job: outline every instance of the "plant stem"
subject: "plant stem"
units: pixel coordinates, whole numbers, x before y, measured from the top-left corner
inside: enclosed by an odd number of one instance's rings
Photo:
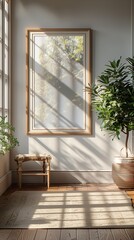
[[[126,138],[125,145],[126,153],[126,157],[128,157],[128,143],[129,135],[129,131],[127,127],[126,129]]]

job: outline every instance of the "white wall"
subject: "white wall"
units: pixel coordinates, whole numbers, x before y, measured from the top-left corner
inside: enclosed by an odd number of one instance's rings
[[[46,152],[51,154],[53,158],[52,163],[52,181],[59,182],[111,182],[111,164],[114,155],[118,155],[119,150],[122,146],[122,141],[115,140],[114,142],[103,132],[101,132],[98,122],[93,113],[93,135],[89,137],[79,136],[75,136],[65,137],[61,136],[51,137],[42,137],[38,136],[34,137],[28,137],[26,134],[26,68],[25,61],[26,57],[25,30],[27,28],[86,28],[90,28],[93,30],[92,45],[93,50],[92,65],[92,77],[94,81],[100,73],[104,70],[104,66],[108,60],[112,60],[121,56],[124,58],[131,56],[132,52],[131,31],[131,0],[77,0],[22,0],[14,0],[12,3],[12,108],[13,124],[16,129],[16,134],[21,145],[12,152],[12,165],[14,180],[16,166],[13,159],[15,154],[20,153],[42,153]],[[29,181],[37,181],[34,179],[30,178]]]

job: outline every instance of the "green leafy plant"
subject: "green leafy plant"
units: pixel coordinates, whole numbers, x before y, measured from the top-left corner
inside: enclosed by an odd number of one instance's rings
[[[129,134],[131,130],[134,130],[134,57],[132,58],[127,58],[125,63],[122,63],[120,58],[117,60],[110,61],[103,73],[98,77],[98,81],[95,85],[91,86],[90,85],[86,87],[86,91],[92,94],[92,102],[98,114],[98,119],[101,119],[101,129],[104,129],[108,131],[113,140],[115,136],[119,139],[121,132],[126,135],[125,142],[125,156],[128,157],[128,144]]]
[[[6,117],[4,117],[0,116],[0,154],[4,155],[7,151],[9,151],[15,147],[15,146],[19,145],[19,143],[17,139],[17,138],[14,137],[14,133],[15,129],[10,123],[6,121]]]

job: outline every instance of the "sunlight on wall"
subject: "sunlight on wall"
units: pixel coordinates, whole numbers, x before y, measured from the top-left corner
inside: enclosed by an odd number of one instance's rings
[[[100,127],[97,123],[95,127],[96,131],[95,137],[85,137],[81,136],[73,137],[48,137],[44,138],[36,137],[29,139],[29,153],[47,153],[51,154],[53,158],[52,163],[52,169],[57,170],[96,170],[111,169],[111,164],[114,156],[119,154],[119,152],[122,147],[122,142],[116,139],[113,141],[109,138],[108,134],[102,135],[105,133],[100,131]]]
[[[123,146],[124,140],[124,136],[121,137],[121,141],[116,139],[112,141],[107,134],[101,131],[97,120],[93,118],[93,133],[92,137],[82,136],[33,136],[33,137],[26,135],[26,101],[25,97],[26,91],[26,53],[25,36],[26,28],[43,28],[83,28],[87,27],[93,29],[92,40],[93,45],[92,64],[92,78],[93,80],[102,72],[107,61],[123,56],[123,58],[131,54],[130,44],[131,36],[131,13],[131,0],[113,0],[109,1],[105,0],[98,1],[90,0],[83,2],[78,0],[77,5],[75,0],[69,1],[55,0],[57,1],[47,0],[28,0],[14,0],[12,3],[12,82],[13,85],[12,90],[12,120],[16,130],[16,137],[19,139],[20,145],[13,153],[13,155],[19,153],[47,153],[51,154],[53,158],[52,163],[52,170],[58,171],[87,171],[87,175],[83,173],[82,177],[86,182],[88,171],[111,171],[112,160],[115,155],[119,155],[119,151]],[[95,172],[92,179],[100,181],[100,175]],[[16,169],[16,166],[12,156],[12,169]],[[102,173],[102,175],[107,176]]]

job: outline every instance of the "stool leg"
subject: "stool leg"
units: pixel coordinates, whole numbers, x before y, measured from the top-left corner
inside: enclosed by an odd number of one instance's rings
[[[21,190],[22,182],[22,162],[19,162],[18,165],[18,175],[19,187]]]
[[[50,186],[50,161],[48,159],[47,164],[47,188],[51,187]]]
[[[22,184],[22,172],[20,171],[18,172],[19,178],[19,187],[21,190]]]
[[[44,160],[43,163],[43,173],[46,173],[46,164]],[[45,186],[46,184],[46,176],[43,176],[43,182]]]

